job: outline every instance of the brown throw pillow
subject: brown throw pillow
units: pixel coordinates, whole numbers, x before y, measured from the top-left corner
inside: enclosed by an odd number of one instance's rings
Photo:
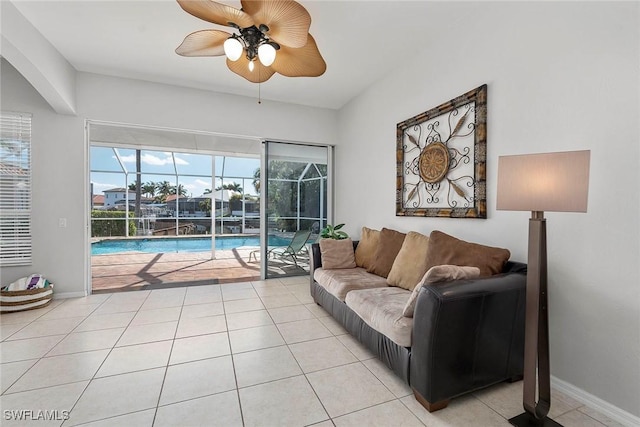
[[[319,243],[321,254],[322,268],[326,270],[333,269],[342,269],[355,268],[356,266],[352,240],[350,238],[339,240],[325,238],[320,240]]]
[[[463,241],[439,231],[434,230],[430,235],[427,257],[427,269],[437,265],[443,265],[474,266],[479,268],[481,277],[489,276],[500,273],[510,256],[510,252],[506,249],[491,247],[469,242]]]
[[[425,273],[421,281],[415,286],[411,295],[404,308],[403,313],[403,317],[413,317],[416,302],[418,294],[422,286],[427,286],[433,283],[445,281],[450,281],[464,279],[471,279],[479,277],[480,273],[480,269],[476,267],[447,265],[439,265],[431,268]]]
[[[392,286],[397,286],[408,290],[412,290],[424,275],[427,270],[426,265],[429,237],[419,233],[411,231],[406,235],[401,248],[397,255],[387,278],[387,283]]]
[[[357,266],[367,269],[370,267],[373,261],[378,244],[380,231],[363,227],[360,239],[355,251],[355,261]]]
[[[395,259],[402,246],[406,234],[391,229],[383,228],[380,232],[378,245],[375,254],[372,264],[367,270],[369,272],[377,275],[381,277],[387,278],[392,267]]]

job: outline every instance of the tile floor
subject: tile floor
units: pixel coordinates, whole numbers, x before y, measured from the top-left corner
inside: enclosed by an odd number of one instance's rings
[[[31,423],[38,426],[242,426],[508,426],[507,419],[521,412],[522,383],[503,384],[454,400],[447,409],[428,414],[414,399],[409,388],[350,336],[309,297],[307,277],[296,277],[265,281],[94,295],[84,298],[57,300],[44,309],[1,315],[0,369],[2,425],[25,425],[9,418],[20,416],[40,419]],[[551,416],[565,426],[612,426],[619,425],[561,393],[553,393]]]

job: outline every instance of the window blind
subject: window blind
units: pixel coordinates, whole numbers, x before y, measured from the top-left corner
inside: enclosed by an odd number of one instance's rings
[[[31,115],[24,113],[0,112],[0,266],[27,265],[31,264],[32,252],[31,219]]]

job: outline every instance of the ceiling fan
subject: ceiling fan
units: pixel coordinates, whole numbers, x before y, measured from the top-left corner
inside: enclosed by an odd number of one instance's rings
[[[187,36],[176,50],[177,54],[188,57],[201,56],[225,56],[228,69],[254,83],[260,83],[268,80],[275,72],[288,77],[318,77],[326,71],[326,64],[319,51],[314,38],[308,33],[312,18],[303,6],[292,0],[241,0],[242,9],[238,9],[224,4],[209,0],[177,0],[182,9],[193,16],[212,23],[235,28],[238,33],[229,33],[225,31],[210,29],[193,32]]]

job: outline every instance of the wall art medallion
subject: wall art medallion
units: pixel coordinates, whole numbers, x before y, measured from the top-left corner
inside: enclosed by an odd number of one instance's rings
[[[396,216],[415,216],[469,218],[486,218],[486,115],[487,85],[483,85],[437,107],[397,124],[397,141]]]

